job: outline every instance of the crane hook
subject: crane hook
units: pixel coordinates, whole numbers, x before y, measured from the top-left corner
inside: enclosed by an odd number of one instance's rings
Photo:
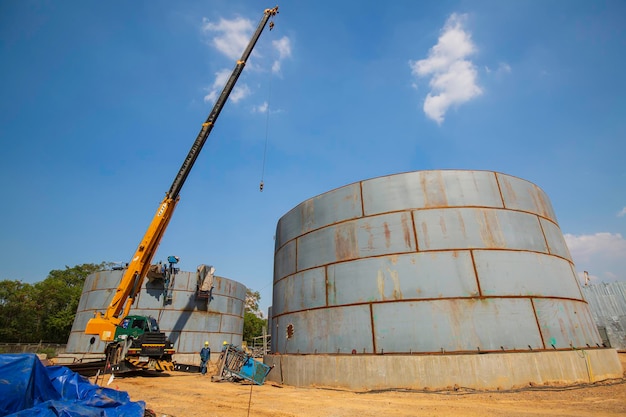
[[[260,192],[262,192],[264,187],[264,183],[265,182],[261,181],[259,186],[260,190]]]

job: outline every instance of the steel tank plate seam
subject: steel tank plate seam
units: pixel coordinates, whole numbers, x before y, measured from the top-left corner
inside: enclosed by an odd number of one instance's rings
[[[413,211],[416,225],[420,224],[422,233],[418,234],[418,242],[424,250],[481,248],[535,250],[547,252],[547,246],[542,235],[540,243],[535,237],[540,231],[539,225],[540,221],[537,216],[531,213],[523,213],[500,209],[488,208],[484,209],[470,208],[448,208]]]
[[[575,277],[575,281],[578,287],[581,297],[581,299],[585,300],[585,302],[587,302],[586,297],[585,299],[583,291],[580,281],[579,283],[578,275],[575,269],[575,267],[573,263],[571,263],[571,267],[573,276]]]
[[[494,175],[495,180],[498,190],[500,198],[501,203],[503,208],[506,208],[506,204],[505,203],[501,185],[499,180],[498,175],[496,172],[493,172],[493,177]]]
[[[449,171],[417,171],[404,174],[381,177],[364,181],[363,192],[363,197],[365,204],[365,214],[369,215],[401,209],[414,208],[473,205],[477,204],[492,207],[504,207],[500,198],[495,198],[497,194],[497,187],[492,174],[485,172],[453,170]]]
[[[547,238],[546,233],[544,229],[543,225],[540,219],[539,220],[539,226],[541,233],[542,237],[543,236],[546,247],[549,254],[552,254],[552,249],[551,251],[550,245]]]
[[[361,216],[365,216],[366,211],[365,210],[364,206],[363,187],[363,181],[359,181],[359,191],[360,195],[361,211]]]
[[[415,243],[415,252],[420,252],[420,246],[417,231],[415,217],[415,216],[412,210],[410,213],[411,217],[412,229],[413,235],[413,239]]]
[[[386,254],[393,252],[409,253],[415,251],[415,244],[409,231],[408,219],[410,215],[407,211],[403,213],[387,214],[354,220],[318,230],[313,233],[298,238],[298,254],[297,269],[302,269],[319,266],[344,260],[358,259],[360,257],[369,255]]]
[[[435,249],[431,249],[409,252],[393,252],[377,255],[365,256],[353,259],[344,260],[335,262],[330,262],[298,270],[292,274],[286,275],[273,282],[277,283],[285,279],[293,276],[299,273],[333,265],[347,263],[362,259],[369,259],[408,254],[423,253],[453,252],[464,251],[500,251],[526,253],[534,253],[546,256],[549,256],[561,259],[571,264],[571,260],[556,254],[551,254],[546,252],[524,249],[517,249],[499,248],[495,249],[479,247],[470,247],[466,248],[455,248]]]
[[[576,278],[572,275],[571,262],[550,254],[524,251],[488,250],[478,249],[474,251],[474,261],[483,294],[515,295],[524,294],[535,294],[573,298],[580,295],[577,287],[571,280]]]
[[[435,301],[476,300],[474,301],[505,300],[532,299],[559,300],[575,302],[584,304],[588,304],[585,300],[566,297],[534,295],[505,295],[483,296],[478,297],[474,296],[458,297],[441,297],[419,298],[411,298],[375,301],[366,301],[353,303],[319,306],[287,311],[273,314],[272,318],[276,318],[286,316],[293,314],[319,310],[323,310],[335,308],[339,309],[344,307],[368,305],[392,304],[407,303],[427,303]]]
[[[275,247],[277,248],[283,245],[287,241],[308,231],[344,220],[359,218],[363,215],[360,202],[361,196],[359,183],[354,183],[328,192],[309,199],[299,204],[291,210],[279,220],[280,225],[277,229],[277,238]],[[315,208],[320,206],[323,207],[333,206],[336,210],[319,210]]]
[[[369,303],[370,323],[371,329],[372,343],[372,347],[373,353],[377,353],[376,334],[376,329],[374,317],[373,307],[372,303]]]
[[[325,290],[325,305],[328,306],[329,304],[329,286],[330,284],[328,274],[328,265],[326,265],[322,268],[324,268],[324,272]]]
[[[544,218],[538,217],[543,230],[545,238],[546,238],[550,252],[551,253],[556,255],[561,256],[567,259],[572,260],[571,254],[568,247],[566,243],[562,232],[558,226],[551,221]]]
[[[472,266],[474,271],[474,275],[476,282],[477,287],[479,296],[482,297],[483,295],[480,283],[478,272],[474,255],[474,250],[469,250],[470,254]]]
[[[465,208],[470,209],[480,209],[499,210],[505,212],[516,212],[523,213],[535,216],[542,219],[546,220],[554,224],[558,227],[558,224],[555,220],[545,216],[533,211],[518,208],[496,207],[480,205],[459,205],[455,206],[428,207],[422,208],[410,208],[406,210],[400,210],[389,213],[394,213],[406,211],[418,212],[431,210],[454,209],[461,209]]]
[[[384,215],[410,212],[414,215],[415,212],[419,212],[432,210],[453,209],[479,209],[500,210],[504,212],[516,212],[536,216],[541,219],[551,222],[558,227],[558,223],[553,219],[536,212],[517,208],[507,208],[479,205],[459,205],[455,206],[434,206],[422,208],[410,208],[378,213],[370,215],[366,215],[356,218],[352,218],[329,224],[313,229],[308,230],[304,233],[286,241],[279,247],[275,248],[275,254],[279,252],[284,246],[293,241],[326,228],[336,226],[341,224]],[[414,223],[414,228],[418,228],[415,222]]]
[[[503,191],[503,196],[505,204],[505,208],[511,208],[509,209],[519,208],[534,212],[543,217],[550,218],[558,224],[555,214],[544,191],[539,187],[531,182],[502,174],[498,174],[504,184]]]

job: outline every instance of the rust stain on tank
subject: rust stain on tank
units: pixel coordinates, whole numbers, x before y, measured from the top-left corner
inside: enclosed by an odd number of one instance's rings
[[[305,232],[312,230],[314,228],[315,224],[314,200],[306,200],[300,207],[300,212],[302,228],[302,231]]]
[[[548,204],[543,197],[542,191],[537,187],[533,184],[533,188],[530,194],[534,205],[537,209],[537,213],[545,217],[552,218],[550,209]]]
[[[393,288],[392,297],[396,300],[400,300],[404,297],[401,291],[400,286],[398,271],[396,270],[388,269],[389,274],[391,279],[393,283]]]
[[[464,220],[462,215],[460,211],[457,210],[457,218],[459,225],[464,237],[467,238],[467,235]]]
[[[495,211],[491,210],[479,210],[476,216],[477,222],[480,227],[480,233],[481,239],[486,248],[506,248],[506,243],[504,239],[498,217]]]
[[[391,244],[391,234],[388,223],[384,221],[383,226],[384,227],[385,243],[386,247],[389,248]]]
[[[517,204],[517,196],[509,180],[506,178],[498,177],[502,179],[502,182],[506,190],[505,205],[503,206],[507,207],[516,206]],[[506,205],[508,201],[509,205]]]
[[[430,247],[429,239],[428,228],[427,222],[421,222],[421,225],[423,240],[425,244],[425,247],[428,248]]]
[[[222,288],[222,279],[220,277],[214,276],[214,282],[216,289],[221,290]]]
[[[100,272],[96,272],[94,278],[92,285],[92,291],[94,291],[98,289],[99,287],[98,285],[100,277]]]
[[[372,229],[370,224],[366,222],[362,227],[368,234],[367,248],[371,250],[375,249],[374,248],[374,234],[372,233]]]
[[[360,187],[356,186],[358,187],[353,187],[352,192],[352,194],[344,196],[344,200],[350,202],[352,207],[353,208],[358,207],[361,214],[362,216],[361,204]]]
[[[434,172],[429,173],[422,173],[420,176],[420,181],[424,196],[425,207],[429,208],[438,207],[443,207],[448,206],[447,197],[445,191],[445,183],[441,172]],[[427,180],[429,176],[432,180]]]
[[[404,241],[407,248],[413,248],[411,236],[411,232],[412,228],[409,223],[409,219],[407,213],[402,213],[401,218],[401,226],[402,228]]]
[[[377,272],[377,287],[380,298],[383,302],[385,299],[385,294],[384,289],[385,285],[384,280],[384,273],[380,268]]]
[[[354,223],[346,223],[335,226],[335,253],[337,261],[353,259],[358,257],[358,248]]]
[[[443,235],[446,235],[447,233],[447,228],[444,217],[442,216],[441,215],[439,222],[441,230]]]
[[[331,279],[327,277],[326,282],[325,280],[327,297],[328,301],[327,304],[329,305],[333,305],[337,304],[337,298],[336,287],[334,284],[334,275],[331,283]]]

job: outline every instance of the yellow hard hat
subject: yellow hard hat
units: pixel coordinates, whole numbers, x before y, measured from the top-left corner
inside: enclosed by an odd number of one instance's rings
[[[223,341],[223,345],[227,345],[229,343],[227,341]]]
[[[207,341],[205,341],[204,345],[207,346],[209,345],[209,342]]]

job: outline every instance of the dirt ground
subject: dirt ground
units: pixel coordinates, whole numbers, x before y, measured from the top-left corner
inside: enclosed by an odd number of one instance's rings
[[[544,386],[512,391],[479,392],[457,391],[434,392],[394,391],[361,393],[319,388],[299,388],[268,383],[262,386],[228,382],[211,382],[211,377],[173,371],[167,376],[148,377],[142,376],[116,377],[108,387],[128,391],[133,401],[144,400],[147,408],[154,411],[157,417],[208,417],[219,416],[230,417],[247,416],[304,417],[393,416],[467,416],[471,417],[512,416],[626,416],[626,379],[616,380],[590,385],[573,387]],[[626,370],[626,353],[621,353],[619,359]]]

